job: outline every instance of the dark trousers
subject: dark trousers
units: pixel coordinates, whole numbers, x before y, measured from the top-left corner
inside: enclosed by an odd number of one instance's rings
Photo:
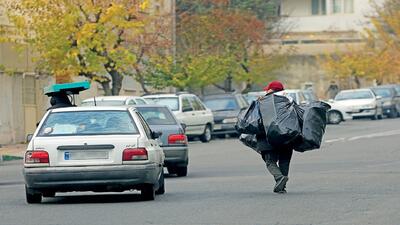
[[[289,148],[282,148],[282,149],[263,152],[262,157],[266,164],[266,166],[268,170],[273,176],[276,181],[280,179],[284,176],[288,176],[289,172],[289,168],[291,159],[293,153],[293,149]]]

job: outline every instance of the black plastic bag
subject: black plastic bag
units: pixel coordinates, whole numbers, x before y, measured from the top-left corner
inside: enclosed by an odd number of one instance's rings
[[[287,98],[283,96],[275,95],[268,95],[260,99],[260,113],[262,118],[262,122],[264,127],[268,142],[274,147],[289,146],[295,144],[301,136],[302,127],[301,126],[301,119],[299,115],[296,103],[292,102]]]
[[[324,135],[327,121],[326,115],[328,110],[330,109],[330,105],[326,103],[322,102],[313,102],[307,106],[301,107],[304,113],[302,116],[302,124],[303,122],[302,131],[302,141],[295,146],[295,150],[301,152],[309,151],[310,150],[319,149],[321,146],[323,135]]]
[[[260,111],[259,109],[260,105],[259,101],[253,101],[247,110],[243,110],[243,111],[239,113],[237,123],[235,127],[236,129],[239,133],[248,134],[259,134],[262,127],[262,123],[261,118]]]
[[[256,135],[248,134],[241,134],[239,138],[240,141],[245,145],[258,152],[259,152],[257,146],[257,140]]]

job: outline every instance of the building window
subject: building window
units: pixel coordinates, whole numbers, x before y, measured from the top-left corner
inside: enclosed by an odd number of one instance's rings
[[[335,14],[342,13],[342,0],[332,0],[333,12]]]
[[[332,9],[332,13],[334,14],[349,13],[353,13],[354,11],[354,0],[333,0],[331,1]]]
[[[312,15],[326,15],[326,0],[312,0],[311,3],[312,4],[311,7]]]
[[[354,0],[344,0],[345,4],[344,5],[344,12],[347,13],[354,13]]]

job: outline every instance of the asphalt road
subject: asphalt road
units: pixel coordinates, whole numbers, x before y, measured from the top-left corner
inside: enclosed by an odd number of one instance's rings
[[[400,223],[400,119],[387,119],[379,121],[360,120],[347,122],[337,126],[328,126],[325,142],[321,150],[305,153],[296,153],[293,158],[287,195],[281,195],[272,193],[273,179],[267,174],[264,163],[257,154],[234,139],[215,140],[208,144],[197,142],[191,143],[189,176],[185,178],[167,177],[166,182],[166,195],[156,197],[156,201],[146,202],[139,201],[138,194],[132,192],[104,194],[81,193],[57,194],[57,198],[45,198],[41,205],[27,205],[25,201],[20,162],[14,162],[0,165],[0,225],[75,225],[166,224],[239,224],[308,225],[312,224],[325,225],[347,225],[363,224],[396,225]]]

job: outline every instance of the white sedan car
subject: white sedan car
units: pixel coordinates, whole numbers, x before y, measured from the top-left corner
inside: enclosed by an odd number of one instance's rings
[[[28,203],[40,203],[43,197],[54,197],[56,192],[86,191],[103,192],[116,192],[135,189],[141,191],[141,197],[145,200],[154,200],[156,194],[164,194],[164,181],[163,170],[164,152],[155,139],[161,134],[152,132],[142,116],[132,108],[126,107],[71,107],[51,110],[47,112],[32,137],[26,151],[23,171],[26,187],[26,199]]]
[[[351,90],[346,90],[339,92],[333,101],[329,103],[332,107],[328,115],[328,119],[332,119],[334,116],[337,120],[341,119],[344,120],[354,118],[361,118],[382,119],[383,115],[382,102],[380,96],[376,96],[372,90],[368,89],[355,89]]]
[[[134,105],[144,105],[148,104],[148,103],[144,98],[136,96],[98,96],[100,97],[95,97],[83,100],[81,105],[84,106],[115,106]]]

